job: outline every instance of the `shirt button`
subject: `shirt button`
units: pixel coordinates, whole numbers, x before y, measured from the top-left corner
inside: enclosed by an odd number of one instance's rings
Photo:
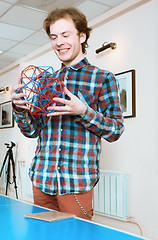
[[[63,130],[64,129],[61,129],[61,133]]]
[[[60,167],[58,165],[57,169],[60,170]]]
[[[61,148],[59,148],[58,150],[60,153],[61,149]]]

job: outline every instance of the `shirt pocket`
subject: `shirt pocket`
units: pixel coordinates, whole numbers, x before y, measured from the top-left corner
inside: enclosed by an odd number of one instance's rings
[[[78,97],[81,101],[95,110],[97,110],[97,98],[94,93],[93,91],[89,91],[79,90],[77,95]]]

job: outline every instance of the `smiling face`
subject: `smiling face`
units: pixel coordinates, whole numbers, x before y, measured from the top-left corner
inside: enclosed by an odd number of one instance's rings
[[[82,51],[82,45],[81,45],[86,39],[86,35],[85,33],[81,33],[79,34],[71,18],[63,18],[58,20],[50,25],[50,34],[52,46],[55,52],[58,57],[66,66],[70,66],[77,63],[81,60],[83,59],[84,55]]]

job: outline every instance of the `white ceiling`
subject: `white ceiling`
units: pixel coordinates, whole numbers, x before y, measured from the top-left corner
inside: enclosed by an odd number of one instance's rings
[[[49,40],[46,34],[42,28],[43,21],[46,17],[48,12],[56,8],[70,7],[71,6],[75,7],[82,11],[87,17],[88,21],[89,21],[127,0],[30,0],[0,0],[0,69],[7,66],[22,57],[26,55],[49,42]]]

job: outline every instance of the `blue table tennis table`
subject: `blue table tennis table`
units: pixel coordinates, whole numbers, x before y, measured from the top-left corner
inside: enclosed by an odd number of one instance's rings
[[[0,239],[5,240],[43,240],[47,239],[51,240],[58,239],[63,240],[99,240],[140,240],[145,238],[130,234],[111,228],[101,225],[97,224],[93,222],[81,219],[76,217],[52,222],[48,222],[40,220],[32,219],[23,217],[25,214],[41,212],[49,210],[34,205],[2,195],[0,195]]]

